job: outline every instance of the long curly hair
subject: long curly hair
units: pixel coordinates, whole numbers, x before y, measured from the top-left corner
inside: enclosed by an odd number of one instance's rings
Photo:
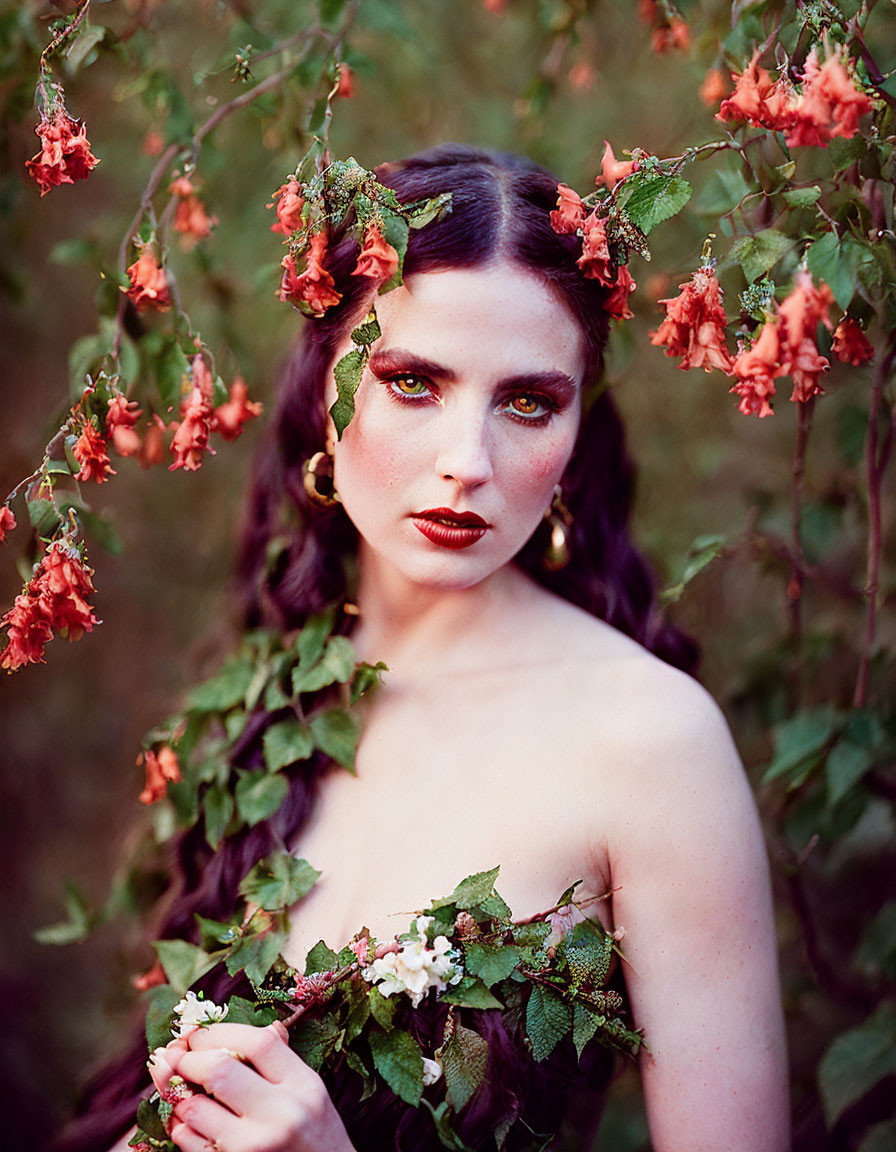
[[[482,266],[500,255],[543,278],[565,303],[584,335],[586,405],[575,448],[562,481],[564,501],[573,517],[569,565],[556,572],[545,567],[546,532],[540,526],[514,560],[538,583],[619,629],[671,664],[693,673],[697,657],[693,643],[664,622],[657,611],[651,570],[630,539],[629,527],[635,475],[625,447],[622,425],[610,394],[598,388],[608,330],[607,289],[578,270],[579,245],[575,237],[555,233],[548,218],[557,198],[557,181],[546,170],[515,156],[449,144],[377,170],[378,178],[406,202],[451,192],[452,212],[410,234],[404,275]],[[275,413],[256,460],[237,571],[237,592],[246,626],[301,627],[311,613],[345,598],[350,591],[358,534],[340,507],[324,509],[309,500],[302,483],[302,464],[326,443],[324,392],[338,347],[361,306],[366,284],[352,274],[358,244],[347,234],[329,245],[327,266],[343,299],[310,325],[284,376]],[[239,882],[252,866],[276,847],[293,843],[310,815],[324,763],[321,756],[290,769],[290,793],[274,817],[226,839],[215,852],[208,847],[201,824],[190,829],[178,840],[166,910],[156,927],[160,937],[196,940],[195,915],[227,921],[237,910]],[[488,1082],[499,1086],[473,1099],[458,1124],[459,1134],[491,1147],[489,1135],[507,1114],[511,1095],[529,1118],[551,1115],[561,1090],[574,1084],[574,1057],[557,1055],[566,1065],[536,1072],[501,1018],[487,1021],[493,1065]],[[148,1089],[142,1033],[87,1089],[82,1113],[53,1145],[57,1152],[105,1152],[132,1121],[137,1101]],[[346,1121],[366,1148],[424,1148],[427,1117],[394,1114],[400,1104],[385,1091]],[[259,764],[262,734],[282,713],[257,712],[233,752],[233,770]],[[202,984],[207,995],[221,1000],[239,986],[225,974],[211,973]],[[354,1114],[351,1072],[327,1087]]]

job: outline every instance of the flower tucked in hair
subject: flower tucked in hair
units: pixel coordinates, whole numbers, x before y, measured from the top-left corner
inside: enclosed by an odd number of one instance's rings
[[[601,173],[594,179],[597,186],[604,184],[610,191],[621,180],[626,178],[639,168],[638,161],[617,161],[612,148],[608,141],[605,141],[605,147],[601,163]]]
[[[271,231],[280,233],[287,237],[303,226],[302,211],[305,202],[300,193],[300,184],[295,178],[291,178],[287,183],[282,184],[274,195],[274,200],[266,205],[267,209],[276,206],[277,222],[271,225]]]
[[[425,931],[432,922],[432,917],[418,916],[411,926],[414,930],[410,938],[402,941],[397,951],[388,953],[375,960],[362,973],[364,979],[376,985],[383,996],[388,997],[397,992],[406,992],[415,1008],[432,987],[441,993],[450,984],[455,984],[464,976],[458,954],[444,935],[437,936],[429,948]]]
[[[557,187],[557,209],[550,212],[549,218],[553,230],[559,234],[567,234],[576,232],[582,225],[585,219],[586,211],[581,197],[571,188],[560,182]]]
[[[316,317],[322,316],[328,307],[335,305],[341,300],[341,294],[336,290],[332,275],[323,268],[322,261],[326,251],[327,242],[325,232],[318,232],[311,237],[305,272],[299,273],[296,269],[294,258],[288,253],[280,263],[284,270],[279,291],[280,300],[289,302],[298,307],[304,304],[306,310]]]
[[[610,287],[616,283],[611,260],[604,221],[593,211],[582,223],[583,241],[582,255],[577,262],[586,278],[597,279],[600,283]]]
[[[386,241],[378,225],[371,223],[365,230],[363,244],[356,264],[352,274],[368,277],[378,284],[386,283],[393,277],[399,266],[399,256],[393,246]]]
[[[71,118],[62,107],[58,107],[51,119],[44,114],[35,130],[42,142],[42,149],[40,153],[25,163],[25,167],[41,188],[41,197],[59,184],[70,184],[86,178],[99,161],[90,151],[90,145],[82,123]]]
[[[707,264],[700,267],[693,273],[690,281],[680,285],[680,296],[658,301],[666,307],[666,317],[655,332],[651,333],[651,343],[656,346],[665,346],[667,356],[681,356],[679,368],[703,367],[706,371],[715,368],[730,374],[732,360],[726,345],[725,334],[726,317],[722,300],[722,292],[712,266]]]

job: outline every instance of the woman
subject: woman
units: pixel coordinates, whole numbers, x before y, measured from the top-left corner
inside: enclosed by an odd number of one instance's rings
[[[535,917],[581,877],[578,896],[625,945],[624,982],[633,1020],[647,1038],[639,1060],[655,1152],[781,1152],[787,1145],[783,1039],[764,848],[749,790],[720,714],[689,675],[692,649],[654,616],[649,573],[627,538],[631,477],[616,413],[606,393],[591,401],[606,338],[608,289],[577,267],[578,242],[550,225],[558,186],[544,171],[512,158],[448,146],[379,172],[402,202],[451,192],[452,213],[412,234],[401,286],[376,303],[381,329],[357,395],[355,416],[338,442],[326,412],[336,393],[331,370],[370,303],[366,280],[350,275],[358,250],[347,240],[332,248],[327,267],[343,297],[312,329],[285,382],[278,413],[256,481],[242,566],[248,621],[294,629],[325,604],[351,599],[358,612],[342,618],[360,660],[384,661],[390,670],[366,708],[355,776],[326,765],[297,777],[279,814],[206,861],[195,837],[180,849],[185,881],[161,934],[190,937],[193,915],[229,916],[240,877],[279,837],[323,875],[293,911],[285,959],[299,969],[315,940],[341,946],[364,923],[380,941],[402,930],[393,920],[470,874],[500,863],[500,892],[518,918]],[[183,1152],[348,1152],[352,1149],[442,1147],[424,1110],[366,1112],[343,1084],[326,1083],[289,1048],[282,1025],[259,1028],[225,1022],[194,1030],[154,1055],[151,1075],[163,1093],[177,1076],[204,1090],[175,1101],[170,1133]],[[500,1089],[514,1083],[528,1131],[559,1122],[570,1069],[533,1068],[493,1010],[488,1100],[475,1099],[456,1129],[465,1141],[492,1148]],[[119,1125],[140,1082],[134,1062],[107,1077],[76,1147],[95,1147],[104,1107]],[[302,465],[324,449],[340,505],[317,508],[302,485]],[[600,1083],[584,1071],[580,1094],[592,1121],[599,1112]],[[277,550],[284,499],[304,527]],[[242,745],[247,763],[269,718],[261,713]]]

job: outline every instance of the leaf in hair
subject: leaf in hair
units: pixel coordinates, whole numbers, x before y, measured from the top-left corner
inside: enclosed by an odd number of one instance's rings
[[[355,409],[354,397],[359,386],[368,355],[366,348],[354,348],[339,360],[335,366],[334,373],[337,389],[337,398],[329,411],[337,433],[337,438],[341,440],[343,433],[353,418]]]

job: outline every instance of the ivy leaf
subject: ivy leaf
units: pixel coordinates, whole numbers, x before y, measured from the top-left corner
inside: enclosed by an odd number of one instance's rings
[[[389,1032],[374,1031],[368,1038],[375,1068],[397,1096],[413,1107],[419,1106],[423,1087],[423,1059],[417,1044],[407,1032],[396,1030]]]
[[[891,900],[882,907],[874,919],[864,930],[853,957],[853,966],[864,973],[874,975],[882,975],[889,980],[896,981],[896,900]]]
[[[348,681],[353,673],[355,661],[354,649],[349,638],[342,636],[334,636],[328,640],[321,658],[311,667],[307,669],[300,667],[294,670],[292,676],[292,688],[295,695],[305,692],[316,691],[335,682],[343,683]]]
[[[418,205],[411,205],[411,212],[408,222],[410,228],[418,229],[424,227],[435,219],[445,217],[452,209],[452,193],[443,193]]]
[[[813,206],[821,196],[821,189],[817,186],[805,188],[796,188],[787,190],[782,194],[784,200],[790,207],[797,208],[805,208]]]
[[[234,791],[237,810],[242,818],[251,827],[273,815],[283,803],[289,791],[289,781],[285,776],[277,774],[272,775],[265,771],[243,773],[237,782]]]
[[[354,771],[355,754],[360,735],[357,719],[345,709],[337,708],[317,713],[311,720],[310,725],[316,746],[332,759],[351,772]]]
[[[306,860],[296,858],[286,852],[275,852],[256,864],[244,878],[239,887],[240,894],[252,903],[265,910],[272,911],[291,906],[309,892],[320,875]]]
[[[220,954],[210,954],[195,945],[183,940],[161,940],[153,942],[153,946],[166,975],[168,983],[173,989],[181,994],[185,993],[198,979],[216,965],[220,958]]]
[[[304,973],[306,976],[315,973],[335,971],[339,966],[339,956],[321,940],[312,947],[307,954]]]
[[[868,259],[873,259],[871,252],[850,237],[839,238],[834,232],[828,232],[813,243],[806,253],[807,265],[814,279],[828,284],[839,306],[846,311],[854,295],[859,267]]]
[[[169,1138],[156,1107],[149,1100],[144,1098],[138,1103],[136,1118],[137,1127],[147,1136],[163,1144]]]
[[[520,950],[512,945],[502,944],[470,943],[465,948],[465,968],[471,975],[479,977],[485,985],[489,987],[508,977],[520,961]]]
[[[301,667],[310,667],[318,661],[323,652],[325,643],[334,626],[335,614],[335,609],[331,607],[323,611],[310,616],[300,633],[297,642],[299,661]]]
[[[842,736],[826,758],[825,771],[828,804],[832,806],[839,802],[874,764],[885,744],[886,733],[879,719],[873,712],[856,710],[852,713]]]
[[[328,1055],[336,1049],[341,1033],[339,1023],[330,1015],[319,1018],[302,1017],[291,1031],[290,1046],[314,1071],[319,1071]]]
[[[792,790],[802,784],[821,761],[825,748],[836,733],[842,722],[839,715],[832,709],[817,709],[797,716],[781,725],[777,731],[771,764],[762,779],[762,783],[786,777],[788,790]]]
[[[145,1033],[148,1047],[150,1051],[166,1045],[172,1039],[171,1030],[174,1018],[173,1008],[182,998],[181,994],[168,985],[154,987],[149,994],[149,1003],[145,1023]]]
[[[380,1026],[386,1031],[390,1031],[393,1026],[393,1020],[397,1006],[395,1001],[383,996],[376,987],[372,987],[367,997],[370,1013]]]
[[[232,947],[226,957],[225,962],[228,973],[232,976],[243,970],[248,978],[254,985],[261,985],[279,955],[285,941],[284,934],[273,929],[253,935],[242,936]]]
[[[751,283],[764,275],[786,254],[794,247],[794,240],[774,229],[765,229],[753,235],[742,238],[731,249],[728,260],[739,263],[747,280]]]
[[[456,1006],[480,1009],[503,1008],[504,1004],[491,992],[481,980],[471,976],[464,976],[458,984],[451,987],[442,995],[443,1001]]]
[[[353,348],[337,362],[334,369],[334,376],[337,387],[337,397],[329,411],[337,433],[337,439],[341,439],[344,431],[354,416],[354,397],[360,384],[367,357],[364,352]]]
[[[689,200],[693,190],[690,184],[682,176],[649,175],[645,173],[640,176],[636,174],[631,177],[631,190],[624,200],[625,211],[630,220],[646,234],[659,224],[677,214]]]
[[[402,216],[397,214],[387,214],[384,219],[383,234],[385,239],[397,252],[399,261],[397,269],[393,276],[380,287],[379,292],[381,294],[388,292],[402,283],[403,264],[408,244],[409,228],[408,224]]]
[[[886,1076],[896,1073],[896,1015],[890,1006],[884,1005],[859,1026],[839,1035],[828,1048],[821,1060],[818,1071],[819,1087],[827,1123],[829,1130],[850,1106],[858,1101]]]
[[[223,712],[243,702],[251,684],[255,672],[254,664],[247,660],[238,660],[227,663],[218,675],[204,683],[190,693],[187,699],[187,708],[199,712]]]
[[[541,985],[535,984],[532,988],[526,1008],[526,1031],[532,1044],[534,1058],[538,1061],[545,1060],[573,1026],[572,1013],[571,1008],[553,992]]]
[[[70,882],[66,884],[65,899],[66,919],[43,927],[34,932],[33,937],[38,943],[52,945],[61,945],[83,941],[87,937],[94,923],[84,896],[76,886]]]
[[[442,1066],[445,1082],[447,1099],[452,1109],[457,1113],[465,1106],[484,1080],[488,1062],[488,1045],[486,1040],[476,1032],[457,1024],[450,1038],[434,1053]]]
[[[276,1010],[272,1005],[261,1005],[238,996],[232,996],[228,1002],[227,1023],[234,1023],[247,1024],[257,1027],[265,1027],[278,1018]]]
[[[220,842],[233,816],[235,806],[233,796],[228,789],[212,786],[206,792],[203,798],[203,805],[206,839],[210,847],[216,848]]]
[[[351,683],[350,696],[350,702],[353,706],[366,693],[381,683],[382,673],[390,670],[384,662],[380,661],[373,665],[366,663],[361,663],[357,666]]]
[[[578,1058],[580,1059],[584,1048],[597,1032],[601,1022],[597,1015],[576,1001],[573,1012],[573,1041]]]
[[[296,762],[307,758],[313,753],[314,743],[310,729],[299,721],[297,717],[290,717],[273,725],[265,731],[262,742],[265,764],[270,772],[275,772]]]
[[[359,345],[370,345],[381,336],[381,331],[375,311],[371,310],[367,315],[362,323],[351,332],[351,339],[354,344]]]
[[[465,878],[458,884],[450,895],[432,903],[432,910],[452,905],[462,910],[467,910],[482,903],[492,894],[495,882],[500,870],[500,865],[490,870],[474,874]]]

